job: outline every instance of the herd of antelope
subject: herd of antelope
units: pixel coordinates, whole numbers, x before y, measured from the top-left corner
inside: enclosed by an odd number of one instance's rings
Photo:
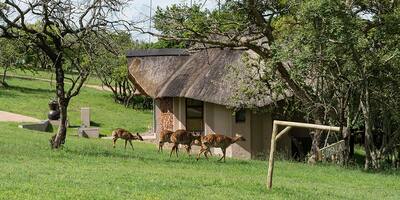
[[[164,143],[172,143],[173,145],[170,154],[170,158],[175,150],[176,157],[178,157],[178,148],[179,144],[184,145],[188,154],[190,155],[191,145],[195,144],[202,146],[196,158],[198,161],[202,153],[208,159],[208,153],[212,156],[210,148],[221,148],[223,155],[219,160],[220,161],[223,159],[225,163],[226,150],[230,145],[239,141],[245,141],[245,138],[239,135],[232,137],[227,136],[218,134],[212,134],[204,136],[201,136],[201,134],[180,129],[180,130],[173,131],[165,130],[161,131],[159,138],[159,147],[158,151],[162,153],[163,149]],[[116,141],[120,138],[125,140],[125,150],[127,145],[127,142],[129,142],[133,150],[132,140],[139,140],[143,141],[143,138],[137,133],[133,134],[126,130],[119,128],[112,132],[113,142],[114,149]]]

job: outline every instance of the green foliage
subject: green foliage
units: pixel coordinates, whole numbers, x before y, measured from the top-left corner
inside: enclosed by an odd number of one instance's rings
[[[8,39],[2,38],[0,38],[0,47],[1,45],[0,54],[0,66],[4,67],[8,67],[21,66],[24,62],[24,48],[21,42],[22,41],[16,40],[18,41],[12,41]]]
[[[173,48],[187,48],[189,44],[188,42],[181,42],[170,40],[160,39],[156,42],[150,43],[144,42],[146,43],[135,43],[135,49],[156,49]]]
[[[337,124],[346,124],[346,127],[363,129],[370,125],[371,133],[364,133],[372,138],[366,142],[371,154],[367,153],[367,157],[371,157],[375,169],[387,161],[392,164],[399,159],[395,144],[400,144],[400,128],[398,118],[399,114],[400,84],[400,53],[398,55],[400,26],[395,26],[393,20],[399,20],[398,11],[400,7],[388,3],[386,8],[375,8],[380,11],[375,11],[361,8],[363,14],[350,9],[343,1],[325,0],[323,1],[305,1],[288,12],[289,16],[274,24],[277,39],[273,46],[275,54],[274,60],[289,60],[293,63],[290,71],[291,77],[319,102],[323,109],[325,114],[324,118],[330,123]],[[361,101],[363,112],[359,109]],[[367,7],[374,7],[374,5],[363,5]],[[347,117],[347,122],[343,121],[343,117]]]
[[[283,82],[279,81],[277,78],[273,68],[269,68],[270,64],[256,54],[247,52],[243,53],[241,59],[244,65],[235,65],[235,64],[226,66],[227,75],[224,78],[230,83],[234,82],[235,84],[232,88],[233,95],[230,100],[230,106],[235,109],[242,108],[249,108],[257,111],[272,110],[269,108],[265,108],[265,105],[281,100],[286,96],[285,91],[286,87]]]
[[[185,5],[171,5],[173,6],[167,7],[165,11],[160,8],[157,8],[154,20],[155,22],[155,28],[164,32],[162,33],[181,36],[187,36],[191,33],[188,31],[183,31],[180,29],[180,25],[192,27],[193,32],[198,31],[204,31],[208,29],[207,22],[207,16],[209,13],[208,11],[204,12],[200,10],[200,6],[195,4],[192,8]],[[168,23],[168,18],[172,18],[180,23]]]
[[[109,32],[103,36],[109,38],[107,44],[103,44],[100,39],[94,47],[96,54],[90,58],[97,76],[101,81],[103,85],[110,89],[113,93],[113,97],[116,102],[123,104],[127,107],[150,109],[152,104],[149,104],[148,98],[143,98],[135,96],[135,89],[128,77],[128,73],[126,53],[137,46],[132,40],[132,38],[130,34],[126,32]]]
[[[164,9],[158,8],[154,17],[155,25],[156,29],[167,35],[172,35],[185,38],[197,38],[202,37],[202,34],[211,34],[214,29],[217,29],[221,32],[228,32],[232,30],[239,31],[244,31],[248,28],[247,23],[249,19],[248,15],[246,15],[243,5],[240,3],[232,1],[224,4],[222,8],[218,10],[214,10],[202,9],[202,4],[195,4],[191,7],[184,5],[172,5]]]
[[[12,40],[4,38],[0,38],[0,68],[2,71],[0,84],[4,86],[8,86],[5,80],[9,72],[18,70],[23,71],[32,71],[35,69],[35,65],[32,59],[37,56],[25,43],[24,39]]]

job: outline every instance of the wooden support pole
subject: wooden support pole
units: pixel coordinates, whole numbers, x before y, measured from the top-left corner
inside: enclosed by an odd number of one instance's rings
[[[269,160],[268,172],[267,181],[267,185],[268,189],[271,189],[272,187],[272,178],[273,174],[274,160],[274,153],[276,146],[276,137],[278,129],[278,124],[277,126],[274,122],[273,127],[273,129],[271,139],[270,153]]]
[[[327,130],[333,131],[340,132],[340,127],[330,126],[314,124],[305,123],[295,122],[284,121],[274,120],[274,125],[290,126],[295,127],[308,128],[312,129]]]
[[[269,158],[268,174],[267,179],[267,188],[270,189],[272,188],[273,171],[274,165],[274,154],[276,147],[276,143],[278,139],[289,131],[293,127],[308,128],[312,129],[327,130],[333,131],[340,132],[340,127],[322,125],[305,123],[294,122],[284,121],[274,120],[273,123],[273,129],[271,137],[270,155]],[[277,134],[279,125],[283,126],[287,127]]]
[[[280,132],[279,133],[276,137],[276,141],[282,136],[287,133],[287,132],[291,130],[291,128],[293,127],[289,126],[287,127],[283,130]]]

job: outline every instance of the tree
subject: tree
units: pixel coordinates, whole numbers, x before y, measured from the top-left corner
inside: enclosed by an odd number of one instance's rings
[[[398,38],[399,28],[394,28],[394,20],[398,20],[395,5],[381,3],[385,8],[378,8],[370,13],[366,7],[373,8],[377,5],[357,4],[353,7],[343,2],[325,0],[327,1],[313,1],[305,2],[295,12],[297,18],[287,18],[280,22],[276,30],[282,38],[276,42],[277,57],[282,60],[291,60],[294,66],[290,69],[292,74],[300,75],[301,79],[297,80],[303,87],[309,86],[320,100],[320,104],[324,106],[324,110],[329,121],[352,128],[363,119],[365,123],[365,140],[366,159],[365,168],[380,168],[380,164],[383,160],[383,149],[394,149],[389,143],[399,142],[398,137],[391,137],[390,142],[386,139],[389,135],[394,136],[394,132],[388,130],[379,132],[379,126],[372,127],[371,124],[379,124],[384,115],[398,113],[398,110],[385,109],[385,114],[370,110],[380,110],[388,106],[397,107],[392,103],[392,99],[399,99],[396,90],[400,73],[396,56],[396,45],[392,40]],[[371,97],[381,100],[371,106],[369,102]],[[364,17],[358,12],[369,12],[371,17]],[[380,85],[395,89],[390,92]],[[356,116],[364,116],[358,120]],[[398,127],[391,126],[395,131]],[[377,117],[371,121],[371,116]],[[373,97],[370,92],[375,91]],[[392,96],[387,100],[385,96]],[[391,57],[390,61],[386,59]]]
[[[268,75],[249,81],[259,86],[268,88],[258,93],[263,96],[271,89],[278,94],[289,89],[293,94],[296,100],[301,102],[303,106],[302,112],[308,113],[307,119],[318,124],[324,123],[337,124],[343,127],[342,136],[348,143],[349,134],[345,126],[349,128],[361,120],[365,120],[365,128],[366,168],[375,168],[379,166],[370,162],[377,163],[383,161],[372,155],[370,149],[378,143],[372,136],[373,126],[371,117],[388,105],[395,106],[398,99],[397,92],[388,92],[397,86],[399,59],[398,49],[399,29],[399,5],[397,1],[345,1],[323,0],[293,1],[272,1],[238,0],[226,1],[219,9],[211,11],[202,8],[198,4],[191,7],[184,5],[174,5],[165,9],[158,9],[155,16],[155,26],[162,34],[149,33],[165,39],[180,41],[187,41],[222,47],[245,47],[255,52],[257,56],[251,60],[256,61],[259,70]],[[320,140],[321,132],[313,134],[313,153],[316,154]],[[277,77],[284,83],[284,87],[272,87],[271,77]],[[390,110],[390,116],[398,116],[398,110]],[[397,127],[390,126],[395,129],[388,135],[396,135]],[[371,104],[371,99],[375,99],[375,105]],[[391,95],[391,101],[384,98]],[[372,93],[381,95],[372,97]],[[360,107],[364,112],[360,116]],[[390,124],[395,122],[393,117]],[[376,122],[380,121],[377,116]]]
[[[110,40],[107,45],[101,45],[102,40],[97,42],[99,45],[94,46],[96,55],[93,59],[94,68],[97,76],[101,80],[103,85],[110,89],[113,93],[113,97],[116,102],[123,104],[127,106],[134,95],[135,89],[128,79],[127,76],[128,73],[126,65],[127,64],[125,53],[134,46],[130,35],[126,32],[117,32],[115,33],[109,33]]]
[[[120,31],[113,33],[109,33],[110,40],[108,45],[100,45],[95,46],[96,56],[93,57],[94,70],[97,76],[101,79],[103,85],[112,91],[115,102],[125,105],[127,107],[149,109],[151,108],[152,102],[150,98],[144,97],[139,97],[133,84],[128,78],[128,72],[126,54],[129,50],[136,48],[143,48],[144,44],[133,42],[131,35],[127,32]],[[101,41],[98,40],[99,45]]]
[[[67,109],[71,99],[75,96],[79,94],[80,89],[90,73],[91,58],[93,54],[92,43],[92,38],[100,36],[106,36],[106,34],[98,34],[111,29],[116,29],[123,25],[123,21],[115,18],[116,14],[120,11],[127,1],[121,0],[96,0],[84,1],[62,0],[20,0],[16,1],[12,0],[5,0],[0,3],[0,37],[6,38],[14,40],[23,38],[28,44],[42,52],[51,62],[52,66],[55,70],[56,82],[56,93],[60,109],[60,125],[57,133],[50,140],[52,148],[59,148],[65,141],[66,133]],[[72,68],[76,71],[76,76],[71,78],[64,76],[66,70]],[[64,84],[66,78],[72,85],[66,89]],[[34,24],[29,24],[34,19],[39,21]],[[88,56],[79,56],[83,54]]]
[[[23,44],[22,46],[21,41],[15,41],[13,42],[9,40],[4,38],[0,38],[0,47],[1,45],[0,54],[0,65],[3,69],[2,77],[0,83],[2,86],[7,87],[9,86],[6,81],[7,71],[8,73],[9,69],[14,67],[19,66],[23,63],[24,55]]]
[[[22,38],[14,39],[0,38],[0,47],[1,45],[0,54],[0,67],[3,67],[2,79],[0,82],[5,88],[9,86],[6,81],[7,73],[16,69],[24,71],[30,70],[28,71],[34,72],[38,70],[49,70],[51,67],[49,59],[39,50],[35,47],[31,45]]]

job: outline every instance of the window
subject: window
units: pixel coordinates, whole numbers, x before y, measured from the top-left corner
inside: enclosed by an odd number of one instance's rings
[[[236,123],[241,122],[245,122],[246,118],[246,111],[245,109],[241,109],[237,111],[236,111],[235,115],[235,119]]]
[[[201,101],[190,99],[186,99],[186,129],[189,131],[203,132],[204,130],[203,116],[204,114],[204,103]]]

